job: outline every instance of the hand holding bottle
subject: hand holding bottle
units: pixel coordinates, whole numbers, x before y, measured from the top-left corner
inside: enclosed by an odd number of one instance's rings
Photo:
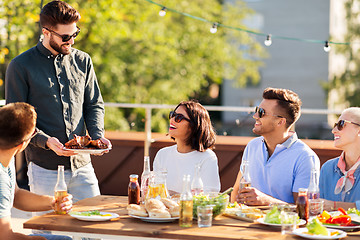
[[[62,215],[67,213],[66,208],[63,210],[64,205],[63,203],[69,200],[65,200],[63,199],[68,199],[67,197],[68,195],[67,190],[67,186],[65,181],[64,166],[62,165],[58,165],[58,171],[57,182],[54,189],[54,196],[55,194],[54,201],[54,210],[56,214],[62,214]],[[71,198],[72,200],[72,195]],[[72,201],[71,204],[72,206]]]
[[[56,213],[60,212],[64,214],[70,212],[72,208],[72,201],[73,197],[71,194],[67,194],[66,192],[66,195],[62,197],[53,197],[52,204],[51,202],[52,207]]]

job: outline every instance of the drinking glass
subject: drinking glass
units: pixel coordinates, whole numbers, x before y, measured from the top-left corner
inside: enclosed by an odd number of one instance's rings
[[[324,204],[324,200],[320,199],[309,199],[309,210],[310,216],[315,216],[321,214],[323,211]]]
[[[198,206],[197,209],[198,223],[198,227],[211,227],[212,225],[213,207],[214,206],[208,205],[204,206]]]
[[[282,211],[281,214],[280,218],[281,220],[281,233],[282,235],[287,234],[291,234],[296,228],[297,224],[298,214],[294,212],[288,212]]]

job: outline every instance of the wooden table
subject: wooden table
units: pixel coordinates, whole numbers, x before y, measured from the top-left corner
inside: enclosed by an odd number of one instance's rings
[[[220,239],[270,239],[274,240],[283,239],[303,239],[292,235],[281,235],[280,229],[255,223],[251,223],[223,216],[219,216],[213,220],[213,226],[209,228],[198,228],[195,220],[192,228],[180,228],[177,221],[170,223],[148,223],[128,216],[126,208],[127,204],[127,197],[119,196],[110,196],[102,195],[96,197],[85,199],[78,202],[73,206],[73,211],[79,211],[98,210],[116,213],[120,215],[120,219],[116,221],[94,222],[80,221],[68,215],[57,215],[50,213],[40,216],[32,218],[24,223],[24,228],[43,230],[50,230],[57,234],[65,234],[74,236],[75,239],[82,237],[104,238],[117,239],[130,239],[133,237],[144,238],[189,239],[193,240]],[[346,239],[351,240],[359,239],[360,232],[350,232]]]

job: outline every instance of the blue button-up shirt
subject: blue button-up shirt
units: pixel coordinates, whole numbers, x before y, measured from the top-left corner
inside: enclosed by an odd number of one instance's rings
[[[78,155],[70,157],[58,156],[52,151],[46,149],[46,142],[49,137],[54,137],[58,138],[60,142],[64,143],[73,138],[73,134],[84,135],[88,132],[92,139],[98,139],[104,135],[104,105],[90,56],[86,53],[76,49],[72,49],[71,53],[67,55],[59,54],[55,57],[40,41],[36,46],[30,49],[13,59],[9,65],[6,73],[5,88],[6,103],[17,102],[26,102],[34,106],[38,116],[36,126],[42,131],[35,136],[25,151],[26,160],[31,161],[40,166],[47,169],[56,170],[58,165],[64,165],[66,169],[76,169],[87,164],[90,160],[90,155]]]
[[[335,188],[338,181],[344,175],[341,171],[337,165],[340,157],[338,157],[327,161],[322,165],[320,173],[320,179],[319,183],[320,191],[320,197],[329,200],[334,201],[349,202],[353,202],[356,204],[356,208],[360,210],[360,169],[359,167],[355,170],[354,175],[355,182],[352,188],[348,192],[344,193],[344,192],[337,194],[334,193]]]
[[[297,137],[296,133],[294,133],[283,143],[277,145],[274,152],[270,157],[263,137],[256,138],[250,141],[246,147],[243,154],[242,161],[248,160],[251,180],[251,186],[256,188],[262,192],[280,200],[290,203],[294,203],[293,192],[298,192],[298,188],[308,188],[310,180],[311,172],[312,167],[319,170],[320,166],[320,162],[318,157],[315,152]]]

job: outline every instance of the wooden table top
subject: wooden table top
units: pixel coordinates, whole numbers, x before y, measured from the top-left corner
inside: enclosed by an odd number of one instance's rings
[[[110,196],[102,195],[82,200],[74,204],[73,211],[83,211],[96,210],[118,213],[121,217],[115,221],[96,222],[80,221],[68,215],[57,215],[53,213],[49,213],[38,217],[34,217],[23,224],[24,228],[43,230],[99,234],[160,238],[177,239],[222,239],[273,239],[302,239],[293,235],[281,235],[280,229],[255,223],[251,223],[223,216],[219,216],[213,220],[213,226],[209,228],[198,228],[195,220],[191,228],[183,228],[178,226],[178,221],[167,223],[149,223],[130,217],[127,213],[126,207],[127,205],[127,197],[121,196]],[[349,232],[346,239],[359,239],[360,232]]]

